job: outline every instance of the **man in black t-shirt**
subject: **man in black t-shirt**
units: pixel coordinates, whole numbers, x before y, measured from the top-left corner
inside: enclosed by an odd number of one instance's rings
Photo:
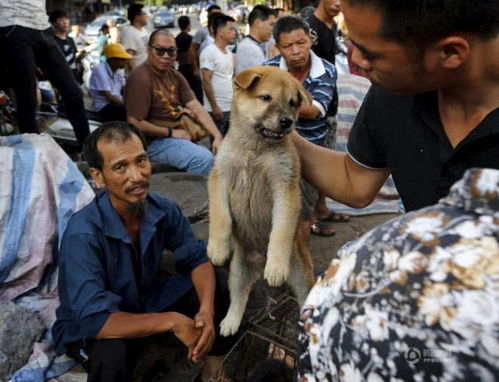
[[[66,60],[75,77],[80,84],[82,83],[82,69],[79,63],[76,45],[73,39],[68,36],[70,29],[69,15],[64,11],[57,10],[50,13],[49,17],[49,21],[52,25],[54,29],[54,38]]]
[[[373,201],[387,177],[391,174],[407,211],[434,204],[448,193],[450,185],[459,179],[468,168],[476,167],[499,168],[499,3],[476,0],[433,1],[419,0],[404,1],[378,0],[342,0],[341,7],[353,46],[352,60],[374,85],[366,96],[350,133],[346,153],[320,149],[293,133],[293,138],[302,161],[302,172],[308,181],[331,198],[357,208],[364,207]]]
[[[175,38],[178,50],[177,59],[179,64],[178,71],[183,74],[197,98],[202,104],[203,100],[203,92],[200,78],[193,75],[194,67],[192,60],[195,57],[188,52],[193,38],[189,33],[191,29],[191,23],[188,16],[181,16],[178,20],[178,24],[181,31]]]

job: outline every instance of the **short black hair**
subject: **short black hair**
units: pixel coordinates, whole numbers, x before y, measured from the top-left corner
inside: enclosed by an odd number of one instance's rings
[[[188,27],[191,23],[190,18],[187,16],[180,16],[178,19],[178,25],[181,30],[184,30],[188,28]]]
[[[493,0],[362,0],[346,0],[350,6],[368,6],[381,13],[383,22],[382,31],[383,37],[405,45],[411,44],[425,47],[432,42],[455,32],[465,32],[472,33],[485,40],[495,37],[499,32],[499,0]]]
[[[276,16],[276,11],[267,6],[259,4],[255,6],[250,13],[248,17],[248,21],[250,28],[254,23],[255,21],[259,19],[259,20],[266,21],[271,16]]]
[[[127,10],[127,16],[131,24],[132,23],[133,23],[136,16],[141,14],[142,10],[144,6],[143,4],[137,4],[136,3],[129,5],[129,6]]]
[[[161,27],[157,29],[156,29],[150,34],[148,42],[148,46],[152,46],[153,43],[157,35],[160,34],[166,35],[172,37],[175,41],[175,38],[172,32],[171,32],[165,27]]]
[[[108,30],[110,29],[108,25],[106,24],[102,24],[101,28],[98,30],[101,32],[105,32],[103,31],[107,29]]]
[[[207,9],[208,14],[212,13],[215,10],[219,10],[220,12],[221,8],[221,7],[216,4],[211,4],[213,5],[210,5]]]
[[[225,27],[226,26],[228,22],[235,22],[235,20],[231,17],[223,13],[217,12],[218,13],[213,13],[209,16],[208,21],[208,28],[212,31],[214,38],[216,35],[218,30]]]
[[[309,25],[306,21],[299,17],[295,16],[285,16],[279,19],[278,19],[276,23],[273,28],[273,34],[277,44],[279,44],[280,34],[285,33],[290,33],[295,30],[299,29],[303,29],[306,34],[310,36],[310,29]]]
[[[69,18],[69,16],[67,12],[62,10],[53,10],[49,15],[49,21],[52,25],[53,24],[59,19],[64,18]]]
[[[133,134],[139,137],[144,147],[144,150],[147,150],[147,143],[142,131],[135,126],[126,122],[116,121],[109,122],[104,123],[90,134],[85,140],[83,146],[83,156],[90,168],[95,168],[102,171],[103,162],[103,158],[97,147],[98,143],[102,137],[107,142],[117,142],[121,143],[130,140]]]

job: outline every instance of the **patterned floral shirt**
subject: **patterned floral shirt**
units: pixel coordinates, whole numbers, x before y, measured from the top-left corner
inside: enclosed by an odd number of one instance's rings
[[[458,381],[494,381],[499,377],[499,170],[471,169],[452,188],[448,196],[435,205],[401,216],[375,228],[362,237],[345,245],[311,291],[301,312],[299,344],[300,352],[298,367],[301,381]]]

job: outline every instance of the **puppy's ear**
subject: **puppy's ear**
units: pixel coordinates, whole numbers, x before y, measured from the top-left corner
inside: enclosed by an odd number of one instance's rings
[[[298,97],[303,104],[303,101],[306,105],[306,106],[310,107],[312,104],[313,100],[311,96],[305,88],[300,84],[299,83],[297,89]]]
[[[238,88],[243,89],[247,89],[255,85],[262,76],[262,75],[255,70],[253,69],[246,69],[235,76],[234,81],[234,83]]]

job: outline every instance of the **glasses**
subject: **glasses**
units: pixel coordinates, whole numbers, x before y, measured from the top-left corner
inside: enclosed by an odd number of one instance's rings
[[[157,47],[153,45],[151,45],[151,49],[152,47],[156,52],[157,56],[162,57],[166,52],[171,57],[175,57],[177,54],[178,50],[179,49],[175,47],[165,48],[161,47]]]

